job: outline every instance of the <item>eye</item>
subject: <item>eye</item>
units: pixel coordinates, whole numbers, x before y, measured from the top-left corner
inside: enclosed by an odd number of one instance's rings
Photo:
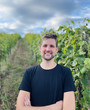
[[[52,48],[56,47],[54,45],[50,45],[51,49]]]
[[[47,47],[46,43],[44,46],[43,44],[43,47]]]

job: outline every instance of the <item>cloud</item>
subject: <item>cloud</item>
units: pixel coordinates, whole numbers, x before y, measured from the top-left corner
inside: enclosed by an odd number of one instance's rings
[[[3,1],[2,2],[2,6],[4,6],[4,11],[7,10],[8,13],[7,14],[5,13],[6,15],[12,15],[11,17],[21,20],[21,21],[27,23],[25,22],[29,22],[31,23],[36,21],[37,22],[39,20],[46,20],[50,18],[51,17],[53,17],[53,14],[57,13],[56,12],[65,14],[70,13],[75,9],[75,3],[70,0],[68,2],[65,0],[66,1],[55,0],[57,1],[53,0],[44,0],[46,1],[39,0],[35,1],[37,0],[22,0],[22,1],[20,0],[19,2],[16,0],[11,1],[9,0],[5,0]],[[5,8],[8,8],[6,9]],[[12,10],[9,10],[10,9]]]
[[[9,32],[15,32],[24,33],[34,31],[36,32],[38,30],[45,27],[48,28],[57,28],[61,25],[65,23],[66,20],[70,20],[71,19],[77,21],[79,21],[83,19],[83,17],[89,17],[90,15],[90,10],[89,6],[90,4],[89,0],[86,1],[82,0],[74,0],[76,1],[70,0],[44,0],[46,1],[40,0],[11,0],[0,0],[0,29],[1,29],[0,31]]]
[[[86,7],[83,8],[83,12],[82,15],[83,13],[85,18],[86,17],[90,18],[90,8]]]
[[[43,28],[53,28],[57,30],[60,24],[61,26],[62,22],[64,22],[65,19],[64,16],[63,16],[59,14],[58,16],[58,14],[56,15],[53,17],[52,17],[46,21],[46,22],[43,26]]]

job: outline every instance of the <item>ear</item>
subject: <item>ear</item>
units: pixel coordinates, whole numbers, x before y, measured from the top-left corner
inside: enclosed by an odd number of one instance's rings
[[[56,52],[60,51],[59,50],[58,46],[56,49]]]
[[[41,52],[41,44],[39,49],[40,49]]]

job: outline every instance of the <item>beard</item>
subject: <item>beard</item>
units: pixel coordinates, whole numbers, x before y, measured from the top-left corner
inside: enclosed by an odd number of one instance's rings
[[[43,57],[44,60],[49,61],[53,59],[55,56],[51,53],[53,52],[49,53],[51,52],[46,52],[51,54],[51,57],[47,58],[45,56],[46,53],[44,53],[42,57]]]

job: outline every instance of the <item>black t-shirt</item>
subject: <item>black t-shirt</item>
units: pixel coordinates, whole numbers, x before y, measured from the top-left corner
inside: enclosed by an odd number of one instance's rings
[[[72,74],[69,68],[59,65],[61,64],[56,64],[58,65],[52,69],[47,70],[42,68],[40,65],[35,66],[27,69],[26,70],[24,74],[23,79],[20,85],[19,90],[22,90],[30,92],[30,97],[32,107],[33,106],[43,106],[53,104],[60,100],[64,100],[63,99],[64,92],[72,91],[76,91],[76,89],[73,81]]]

